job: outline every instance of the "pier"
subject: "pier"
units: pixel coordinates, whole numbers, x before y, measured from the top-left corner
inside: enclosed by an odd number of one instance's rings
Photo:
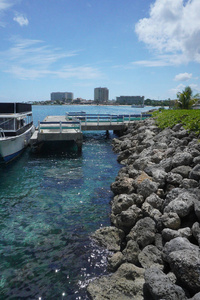
[[[82,149],[83,137],[83,131],[92,131],[103,130],[107,131],[111,130],[114,132],[119,134],[124,131],[127,126],[135,121],[147,118],[151,116],[150,114],[128,115],[121,115],[99,114],[87,114],[84,112],[69,112],[64,116],[47,116],[42,122],[38,121],[38,127],[31,138],[30,145],[33,150],[40,151],[40,149],[45,143],[73,141],[77,146],[79,153]]]

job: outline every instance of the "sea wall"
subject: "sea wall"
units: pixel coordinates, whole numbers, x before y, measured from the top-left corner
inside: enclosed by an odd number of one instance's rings
[[[189,133],[179,124],[170,129],[159,130],[152,118],[147,120],[136,122],[130,126],[122,137],[113,140],[113,150],[118,153],[118,160],[123,166],[120,170],[115,181],[111,186],[114,196],[111,205],[111,226],[102,228],[96,231],[93,237],[98,243],[111,251],[108,260],[108,267],[110,275],[97,278],[89,284],[87,290],[91,299],[99,300],[158,299],[182,300],[187,299],[195,300],[200,299],[200,143],[199,138],[194,133]]]

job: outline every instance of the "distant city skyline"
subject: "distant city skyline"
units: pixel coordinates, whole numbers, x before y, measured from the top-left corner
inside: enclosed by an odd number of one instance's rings
[[[0,85],[1,89],[0,102],[41,101],[47,100],[51,91],[72,91],[75,98],[94,99],[94,87],[109,87],[109,101],[123,95],[140,95],[152,99],[175,99],[177,93],[189,85],[195,93],[200,92],[200,24],[199,12],[200,6],[200,0],[143,0],[137,1],[93,0],[59,1],[39,0],[0,0],[0,34],[1,38],[0,53]]]

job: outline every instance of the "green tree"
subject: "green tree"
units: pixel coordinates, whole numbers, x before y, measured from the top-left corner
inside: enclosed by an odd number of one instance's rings
[[[190,109],[194,103],[198,100],[197,97],[199,97],[199,94],[197,94],[193,96],[193,94],[192,90],[190,86],[187,86],[183,91],[178,93],[177,96],[176,106],[181,109]]]

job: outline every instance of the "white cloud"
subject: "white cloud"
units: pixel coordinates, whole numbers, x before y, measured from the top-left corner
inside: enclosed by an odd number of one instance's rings
[[[0,11],[2,11],[6,10],[12,6],[13,5],[12,1],[6,0],[0,0]]]
[[[187,81],[192,78],[192,73],[181,73],[177,75],[176,75],[174,79],[176,81]]]
[[[183,84],[179,84],[178,86],[170,90],[170,92],[172,95],[177,94],[177,93],[182,91],[182,89],[183,91],[186,86]]]
[[[28,19],[21,14],[17,13],[15,17],[12,19],[15,21],[21,26],[27,26],[29,23]]]
[[[200,4],[200,0],[156,0],[154,4],[150,8],[150,17],[142,19],[136,24],[135,29],[140,41],[144,42],[150,49],[155,50],[161,55],[164,54],[168,54],[176,55],[178,59],[177,64],[193,61],[200,63],[200,17],[199,19]]]
[[[0,25],[1,27],[5,27],[6,25],[6,24],[3,20],[2,22],[2,17],[4,14],[6,10],[7,10],[14,5],[14,1],[4,0],[0,0],[0,18],[1,16]]]
[[[179,84],[178,86],[174,88],[169,91],[171,95],[172,94],[173,95],[179,93],[177,92],[181,92],[185,89],[186,85],[182,84]],[[189,84],[189,85],[191,88],[193,92],[193,94],[199,93],[200,91],[200,86],[196,84]]]
[[[1,70],[4,70],[4,72],[9,73],[20,79],[34,79],[43,77],[48,76],[52,76],[60,78],[65,78],[90,79],[103,77],[102,76],[101,72],[96,68],[86,65],[80,66],[76,66],[66,65],[66,61],[71,57],[78,55],[78,51],[64,51],[59,48],[53,48],[49,46],[44,44],[44,41],[39,40],[22,39],[14,38],[10,41],[15,44],[9,49],[5,51],[0,52],[0,64]]]

